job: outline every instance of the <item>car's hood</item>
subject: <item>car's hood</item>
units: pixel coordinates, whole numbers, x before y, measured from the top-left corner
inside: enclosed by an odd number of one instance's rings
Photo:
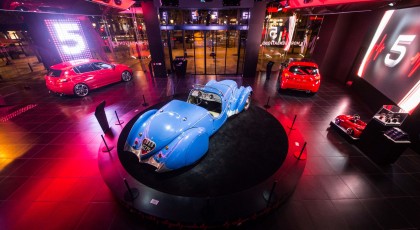
[[[159,110],[148,120],[144,128],[143,133],[143,137],[151,141],[156,145],[150,153],[144,154],[145,157],[152,155],[167,145],[184,131],[194,127],[195,124],[209,114],[207,110],[201,107],[185,102],[177,100],[173,100],[167,104]]]

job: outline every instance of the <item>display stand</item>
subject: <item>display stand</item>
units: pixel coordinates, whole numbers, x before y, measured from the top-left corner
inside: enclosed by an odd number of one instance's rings
[[[408,114],[396,106],[384,105],[367,125],[360,137],[358,144],[358,147],[370,158],[377,164],[390,164],[396,162],[399,157],[409,146],[410,142],[406,133],[396,127],[400,126],[408,115]],[[399,132],[401,133],[394,133]]]

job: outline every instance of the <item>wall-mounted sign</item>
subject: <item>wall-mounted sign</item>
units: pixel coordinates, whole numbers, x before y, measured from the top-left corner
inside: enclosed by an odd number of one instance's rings
[[[358,76],[363,78],[389,98],[399,105],[400,107],[408,112],[412,111],[420,103],[420,7],[407,9],[395,10],[386,11],[377,29],[365,55],[358,71]]]
[[[65,19],[61,20],[55,19],[46,19],[45,22],[54,44],[57,49],[62,61],[67,61],[79,59],[91,59],[92,55],[87,44],[80,21],[76,19]]]
[[[248,20],[250,17],[250,12],[248,11],[243,11],[242,14],[242,20]]]
[[[162,14],[162,20],[166,22],[168,22],[168,13],[165,11],[163,11]]]
[[[198,18],[198,11],[196,10],[192,10],[191,13],[191,17],[193,21],[196,21]]]

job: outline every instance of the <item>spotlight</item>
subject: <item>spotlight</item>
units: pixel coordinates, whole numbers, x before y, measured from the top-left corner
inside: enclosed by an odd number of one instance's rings
[[[392,7],[395,6],[395,2],[392,2],[388,4],[391,8]]]

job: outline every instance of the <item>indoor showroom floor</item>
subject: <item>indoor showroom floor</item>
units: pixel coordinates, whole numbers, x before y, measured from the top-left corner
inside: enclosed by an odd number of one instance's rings
[[[115,200],[99,174],[97,156],[102,132],[93,114],[96,106],[102,101],[106,101],[106,111],[111,124],[116,122],[114,110],[121,116],[134,109],[141,111],[147,109],[143,104],[143,94],[149,106],[162,101],[174,94],[187,93],[192,84],[205,83],[211,79],[232,79],[245,86],[249,85],[254,89],[253,104],[263,107],[270,98],[271,110],[276,110],[292,119],[297,114],[296,126],[307,141],[308,158],[306,167],[294,193],[286,203],[274,212],[241,227],[246,229],[420,229],[420,155],[409,149],[391,166],[378,166],[335,130],[329,128],[329,122],[340,114],[359,114],[364,121],[368,121],[376,111],[368,109],[357,95],[351,95],[349,89],[334,82],[323,81],[319,93],[309,96],[302,92],[284,92],[280,95],[276,89],[276,77],[266,80],[264,74],[248,80],[240,77],[191,76],[184,78],[151,78],[137,71],[132,82],[114,84],[92,92],[84,98],[48,94],[42,75],[20,79],[16,78],[0,82],[0,92],[7,106],[0,106],[0,229],[157,229],[162,228],[129,212]]]

